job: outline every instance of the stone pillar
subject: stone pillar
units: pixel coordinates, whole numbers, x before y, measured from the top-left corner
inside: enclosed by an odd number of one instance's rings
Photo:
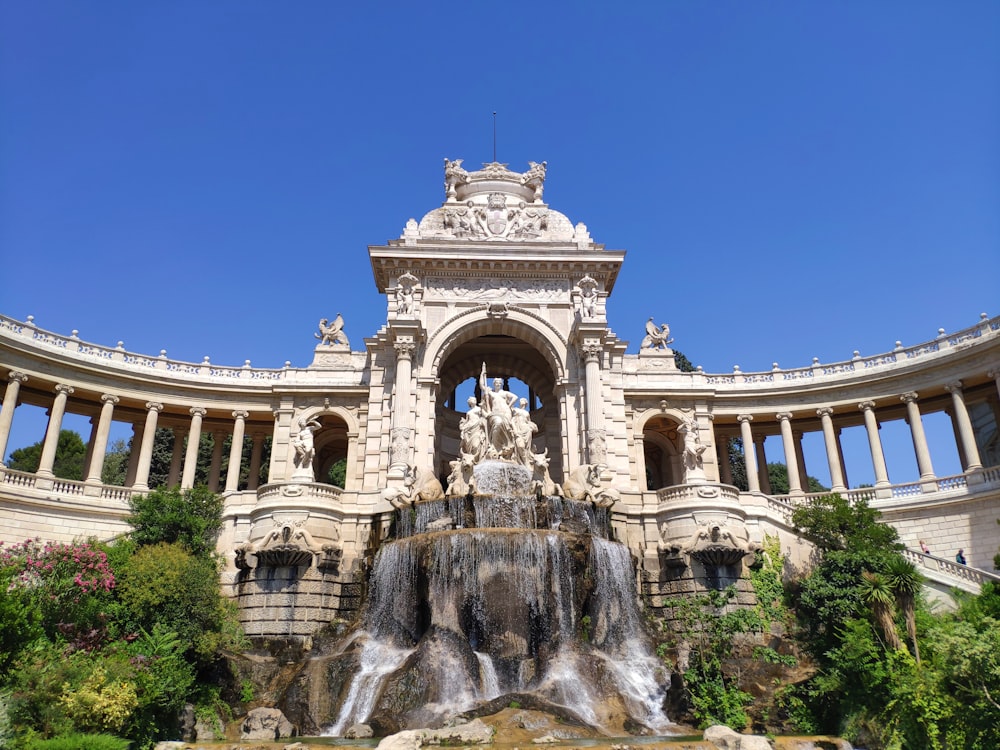
[[[133,434],[129,448],[129,457],[124,484],[125,487],[133,487],[135,483],[138,472],[140,449],[143,441],[144,427],[145,422],[132,423]]]
[[[251,437],[252,445],[247,490],[257,490],[259,486],[259,479],[262,456],[263,442],[264,437],[262,433],[258,432],[254,432]]]
[[[644,448],[644,437],[641,433],[633,434],[633,438],[636,472],[636,482],[635,486],[642,490],[646,490],[650,489],[647,484],[646,473],[646,468]]]
[[[396,341],[394,346],[397,356],[396,377],[394,391],[391,437],[390,436],[389,474],[390,478],[403,478],[409,464],[411,427],[410,423],[412,360],[415,345],[412,340],[401,338]]]
[[[963,397],[961,380],[945,384],[946,390],[951,393],[954,410],[954,416],[966,460],[965,472],[982,469],[982,464],[969,414]]]
[[[345,490],[353,489],[358,486],[360,477],[357,476],[358,466],[358,432],[347,432],[348,443],[347,454],[347,465],[345,471]]]
[[[859,409],[862,410],[869,442],[875,477],[875,488],[882,488],[890,486],[885,460],[879,433],[879,426],[874,411],[874,401],[865,401],[858,404]]]
[[[601,392],[600,361],[603,350],[599,343],[593,342],[587,342],[580,349],[585,361],[586,422],[587,436],[587,459],[590,464],[606,464],[606,438],[603,426],[603,400]]]
[[[36,473],[38,477],[49,479],[54,477],[53,468],[56,455],[60,431],[68,397],[74,390],[71,386],[60,384],[55,386],[56,394],[51,410],[38,468]]]
[[[802,444],[804,433],[797,430],[793,432],[796,459],[799,473],[799,483],[804,492],[808,493],[810,490],[810,485],[808,479],[808,475],[805,463],[805,458]]]
[[[718,442],[719,450],[718,450],[720,466],[720,478],[723,484],[733,485],[733,481],[732,468],[730,458],[730,447],[731,437],[727,436],[722,436]]]
[[[834,428],[832,417],[833,409],[829,407],[817,409],[817,414],[821,420],[827,459],[831,478],[831,491],[836,492],[842,492],[847,489],[843,473],[843,467],[839,443]]]
[[[920,412],[917,403],[918,393],[910,391],[901,395],[899,399],[905,403],[907,412],[907,421],[910,427],[911,435],[916,457],[921,482],[925,491],[936,491],[937,487],[928,446]]]
[[[839,457],[841,474],[845,487],[850,487],[844,454],[841,441],[841,428],[835,426],[834,433],[836,442],[836,446]]]
[[[145,404],[147,411],[146,419],[142,432],[142,440],[137,467],[136,479],[133,489],[140,491],[149,490],[148,483],[154,446],[158,415],[163,408],[163,403],[149,402]]]
[[[206,409],[199,407],[194,407],[189,410],[192,417],[184,460],[183,473],[181,483],[181,489],[190,489],[194,486],[200,442],[201,430],[203,419],[206,413]]]
[[[779,420],[789,485],[789,493],[793,495],[803,494],[799,473],[795,442],[790,422],[792,414],[788,412],[777,413],[775,417]]]
[[[229,462],[225,487],[225,493],[234,492],[238,490],[245,432],[245,421],[250,413],[246,411],[235,411],[231,413],[235,420],[229,458]]]
[[[988,377],[994,379],[999,395],[1000,393],[1000,369],[992,369],[987,372]]]
[[[765,436],[760,436],[754,443],[754,448],[757,460],[759,482],[762,491],[767,494],[772,494],[772,487],[770,481],[764,444]]]
[[[7,448],[13,416],[17,403],[21,384],[27,381],[28,376],[18,371],[9,371],[8,376],[8,382],[0,411],[0,466],[5,466]]]
[[[181,472],[181,465],[183,456],[184,440],[187,433],[187,428],[179,427],[173,427],[172,432],[174,437],[172,449],[171,461],[168,474],[167,487],[173,487],[178,486],[180,482]]]
[[[208,487],[211,492],[218,493],[220,481],[221,464],[225,433],[221,431],[215,431],[213,434],[213,449],[210,466],[208,480]]]
[[[758,473],[758,468],[754,448],[754,444],[751,426],[753,416],[749,414],[742,414],[737,417],[740,424],[741,436],[743,445],[745,468],[749,492],[759,492],[761,488]]]
[[[101,485],[102,472],[112,420],[114,406],[119,402],[119,398],[111,394],[103,394],[101,398],[102,406],[92,446],[92,450],[85,478],[86,483],[90,485]]]

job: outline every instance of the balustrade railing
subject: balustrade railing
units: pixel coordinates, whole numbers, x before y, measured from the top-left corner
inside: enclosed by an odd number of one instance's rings
[[[987,581],[1000,582],[1000,575],[942,558],[908,549],[904,549],[902,553],[905,558],[920,570],[937,571],[945,573],[953,577],[980,585]]]

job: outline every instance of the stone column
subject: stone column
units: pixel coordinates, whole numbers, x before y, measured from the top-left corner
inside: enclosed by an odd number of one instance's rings
[[[192,417],[185,456],[181,484],[181,489],[190,489],[194,486],[200,442],[201,430],[203,419],[206,413],[206,409],[199,407],[194,407],[189,410]]]
[[[723,484],[733,485],[733,481],[732,468],[730,458],[730,445],[731,437],[727,436],[722,436],[722,440],[718,441],[719,450],[718,450],[720,466],[720,478]]]
[[[777,413],[775,417],[779,420],[789,485],[789,493],[794,495],[803,494],[800,478],[794,438],[790,422],[792,414],[788,412]]]
[[[231,413],[235,420],[229,459],[225,488],[225,493],[234,492],[238,490],[245,432],[245,421],[250,413],[246,411],[235,411]]]
[[[799,483],[804,492],[808,493],[810,489],[808,479],[808,475],[805,463],[805,458],[802,444],[804,433],[797,430],[793,432],[796,460],[799,473]]]
[[[13,416],[17,403],[21,384],[27,381],[28,376],[18,371],[9,371],[8,376],[8,382],[0,411],[0,466],[5,466],[7,448]]]
[[[140,448],[143,441],[144,427],[145,421],[136,423],[133,421],[132,426],[133,435],[129,447],[129,457],[124,484],[125,487],[133,487],[136,481],[138,471]]]
[[[946,390],[951,393],[954,410],[954,416],[966,460],[965,472],[982,469],[982,463],[976,442],[973,428],[963,396],[961,380],[945,384]]]
[[[839,443],[834,429],[832,417],[833,409],[829,407],[817,409],[817,414],[821,420],[827,459],[831,477],[831,491],[836,492],[842,492],[847,490],[842,470],[842,462],[839,447]]]
[[[999,395],[1000,393],[1000,369],[992,369],[987,372],[988,377],[994,379]]]
[[[874,401],[865,401],[858,404],[859,409],[862,410],[869,442],[875,477],[875,488],[882,488],[890,486],[885,460],[879,433],[879,426],[874,411]]]
[[[56,394],[51,410],[38,468],[36,473],[38,477],[49,479],[54,477],[53,468],[56,455],[60,431],[68,397],[74,390],[71,386],[60,384],[55,386]]]
[[[935,491],[937,487],[934,481],[935,477],[925,433],[923,428],[921,415],[917,403],[918,393],[910,391],[901,395],[899,399],[905,403],[907,412],[907,420],[909,424],[921,482],[924,486],[924,491]]]
[[[603,350],[599,343],[587,342],[580,349],[585,361],[586,420],[587,436],[587,450],[588,462],[594,464],[606,464],[606,439],[603,427],[603,401],[601,392],[600,365],[600,360]]]
[[[743,444],[745,468],[749,492],[760,492],[761,488],[758,473],[758,466],[754,449],[754,443],[751,425],[754,416],[748,414],[742,414],[737,417],[740,424],[741,436]]]
[[[410,340],[400,338],[394,344],[397,356],[396,377],[394,389],[392,424],[390,439],[389,474],[390,478],[402,478],[407,470],[409,462],[411,428],[410,423],[412,360],[415,344]]]
[[[208,487],[211,492],[218,493],[220,481],[221,464],[225,433],[221,431],[215,431],[213,434],[213,449],[209,472],[208,483]]]
[[[179,485],[181,474],[181,465],[183,456],[184,440],[187,433],[187,428],[181,427],[174,427],[172,431],[174,438],[172,449],[171,461],[169,469],[167,483],[168,487],[174,487]]]
[[[772,494],[772,487],[770,481],[764,444],[765,436],[761,436],[755,441],[754,447],[757,460],[759,481],[762,491],[767,494]]]
[[[85,482],[93,454],[93,451],[97,436],[99,421],[96,417],[91,417],[88,421],[91,427],[89,436],[86,441],[86,449],[82,465],[82,477]]]
[[[633,434],[633,441],[635,457],[636,474],[637,474],[635,486],[642,490],[646,490],[650,489],[647,484],[646,473],[646,468],[644,448],[644,437],[641,433]]]
[[[142,433],[142,440],[137,467],[136,479],[133,489],[139,491],[147,491],[152,457],[154,446],[158,415],[163,410],[163,403],[149,402],[145,404],[148,411]]]
[[[120,401],[117,396],[110,394],[103,394],[101,398],[102,406],[92,446],[92,451],[85,478],[86,483],[90,485],[100,485],[102,472],[112,420],[114,406]]]
[[[264,437],[262,433],[258,432],[254,432],[251,437],[252,445],[247,490],[257,490],[259,486],[259,476],[262,457],[263,441]]]

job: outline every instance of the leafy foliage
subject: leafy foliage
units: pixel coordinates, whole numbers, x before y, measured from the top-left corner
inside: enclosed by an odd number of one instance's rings
[[[87,449],[79,434],[70,430],[61,430],[59,435],[52,472],[59,478],[79,481],[83,479],[84,465]],[[39,468],[43,445],[42,441],[29,446],[14,450],[9,454],[8,467],[15,470],[33,473]]]
[[[138,545],[149,545],[161,542],[180,543],[195,555],[210,555],[215,548],[215,541],[221,526],[222,499],[202,485],[189,490],[175,488],[154,490],[145,495],[133,495],[129,501],[132,514],[129,519],[133,529],[131,536]]]

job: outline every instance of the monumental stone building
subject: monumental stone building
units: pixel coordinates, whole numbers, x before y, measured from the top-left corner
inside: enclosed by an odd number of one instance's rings
[[[386,323],[359,346],[349,344],[342,317],[319,320],[314,358],[310,367],[271,369],[182,362],[93,344],[0,316],[0,365],[3,383],[0,456],[5,456],[18,404],[42,406],[50,413],[38,470],[30,474],[0,466],[0,536],[3,540],[109,538],[127,531],[128,497],[148,491],[155,431],[172,430],[174,447],[169,483],[193,487],[199,442],[208,434],[214,447],[207,485],[225,496],[225,526],[217,545],[227,562],[225,578],[250,634],[307,636],[334,618],[355,613],[370,556],[404,512],[413,525],[447,522],[448,506],[469,494],[476,451],[526,467],[539,494],[588,500],[609,510],[615,535],[633,554],[646,603],[656,609],[662,595],[709,585],[721,570],[735,575],[766,537],[777,538],[791,567],[805,565],[811,548],[793,532],[789,515],[809,492],[801,436],[812,431],[822,435],[833,492],[867,499],[894,526],[932,586],[974,588],[990,573],[919,552],[918,540],[928,538],[941,553],[962,548],[983,568],[1000,545],[1000,318],[983,317],[969,328],[925,343],[837,363],[762,372],[679,371],[666,324],[637,320],[643,339],[636,355],[608,327],[606,313],[625,254],[594,242],[584,224],[574,223],[544,201],[545,162],[519,174],[496,162],[474,172],[446,159],[444,203],[406,225],[401,237],[368,249],[376,284],[386,303]],[[60,479],[53,471],[58,436],[67,412],[92,418],[83,481]],[[879,439],[884,420],[906,420],[920,473],[919,481],[894,485]],[[922,420],[935,411],[948,414],[963,469],[957,476],[936,476]],[[875,480],[873,487],[851,488],[838,435],[847,426],[865,429]],[[101,469],[112,421],[133,426],[132,448],[124,486],[101,484]],[[478,444],[467,428],[474,415],[500,394],[509,394],[512,379],[525,386],[496,427],[501,433]],[[773,495],[763,458],[763,439],[779,435],[790,482],[787,494]],[[735,487],[729,444],[741,438],[747,489]],[[332,465],[345,462],[343,488],[327,481]]]

